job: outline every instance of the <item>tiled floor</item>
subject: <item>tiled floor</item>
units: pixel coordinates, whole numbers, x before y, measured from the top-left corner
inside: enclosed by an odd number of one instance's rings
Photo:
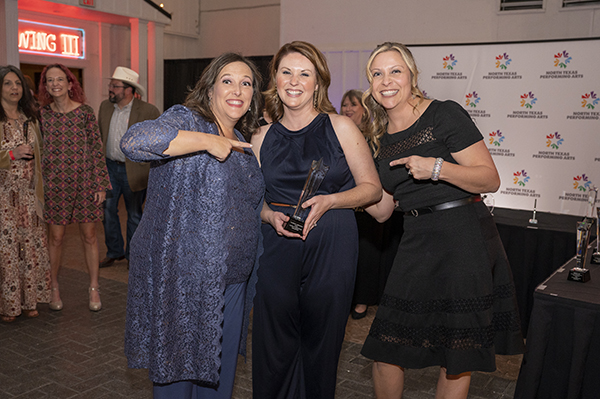
[[[109,268],[101,269],[101,293],[103,308],[98,314],[87,310],[87,295],[88,279],[82,264],[82,250],[76,226],[68,226],[63,263],[60,275],[61,293],[65,309],[56,313],[43,304],[39,305],[40,317],[30,320],[22,316],[12,323],[0,323],[0,398],[83,398],[151,398],[151,387],[146,370],[127,369],[123,348],[127,278],[126,262],[122,261]],[[358,354],[375,312],[371,307],[367,317],[358,321],[349,319],[338,372],[337,399],[352,399],[374,398],[371,379],[371,361]],[[473,373],[469,398],[512,399],[521,356],[497,356],[498,370],[493,373]],[[439,368],[407,371],[404,399],[423,399],[434,398],[435,383]],[[233,398],[238,399],[251,398],[251,345],[247,362],[240,358]],[[102,258],[105,252],[102,227],[97,228]]]

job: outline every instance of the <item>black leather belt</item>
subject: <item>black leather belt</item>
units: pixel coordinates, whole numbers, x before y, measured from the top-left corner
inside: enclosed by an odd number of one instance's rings
[[[482,199],[480,195],[470,197],[466,198],[452,201],[445,202],[440,204],[434,205],[428,207],[413,209],[404,213],[406,215],[411,215],[415,217],[419,216],[421,214],[425,214],[432,213],[438,211],[449,209],[466,205],[473,203],[480,202]]]

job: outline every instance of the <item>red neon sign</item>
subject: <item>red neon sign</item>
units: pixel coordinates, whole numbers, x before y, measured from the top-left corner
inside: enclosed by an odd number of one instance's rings
[[[85,58],[85,34],[84,30],[75,28],[29,21],[19,20],[19,42],[18,44],[19,52],[26,53],[56,56],[61,57],[83,59]]]

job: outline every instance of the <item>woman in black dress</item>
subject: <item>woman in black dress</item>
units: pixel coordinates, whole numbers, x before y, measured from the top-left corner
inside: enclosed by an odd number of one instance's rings
[[[368,134],[384,190],[383,199],[377,204],[366,209],[379,221],[388,219],[397,206],[404,212],[404,233],[375,319],[362,351],[363,355],[374,360],[373,377],[376,395],[381,398],[400,398],[402,394],[405,368],[422,368],[437,365],[441,367],[437,387],[437,398],[467,398],[471,373],[476,370],[490,372],[495,370],[495,354],[521,354],[523,344],[510,269],[492,217],[481,200],[480,193],[497,191],[500,184],[499,176],[481,134],[465,110],[455,102],[425,99],[417,84],[418,72],[412,55],[406,47],[398,43],[383,43],[371,54],[366,68],[370,87],[363,98],[373,118]]]

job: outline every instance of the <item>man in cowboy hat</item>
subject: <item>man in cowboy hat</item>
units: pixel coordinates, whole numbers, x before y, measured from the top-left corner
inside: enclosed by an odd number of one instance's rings
[[[98,120],[106,158],[106,162],[112,188],[107,194],[105,205],[105,215],[103,223],[107,250],[106,258],[100,262],[100,267],[108,267],[118,260],[129,259],[129,249],[130,241],[140,221],[142,214],[142,206],[145,199],[149,170],[149,164],[134,163],[126,158],[119,148],[121,139],[129,127],[134,124],[146,120],[155,119],[161,114],[155,106],[135,98],[137,93],[142,97],[146,91],[139,83],[139,74],[128,68],[119,66],[115,70],[109,84],[109,99],[102,102],[100,107]],[[127,213],[127,236],[124,244],[118,212],[118,203],[121,195],[123,196]]]

